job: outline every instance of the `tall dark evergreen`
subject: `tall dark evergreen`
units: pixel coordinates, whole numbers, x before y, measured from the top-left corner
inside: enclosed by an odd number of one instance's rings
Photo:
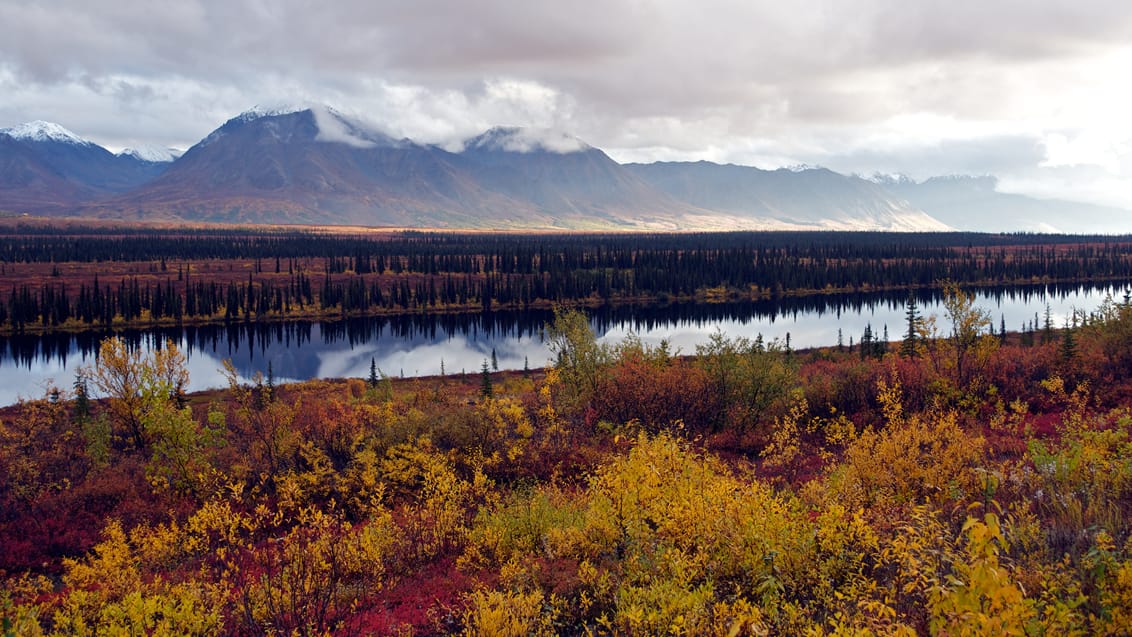
[[[917,346],[919,335],[919,331],[922,321],[914,294],[909,294],[906,304],[906,309],[905,313],[906,321],[906,331],[903,338],[900,351],[901,356],[909,358],[913,358],[918,356]]]
[[[1045,307],[1044,318],[1042,325],[1042,330],[1041,343],[1044,344],[1051,342],[1054,338],[1054,330],[1052,318],[1052,311],[1050,305],[1047,303]]]
[[[377,370],[375,358],[371,356],[371,363],[370,367],[369,374],[367,381],[370,388],[376,388],[380,380]]]
[[[481,384],[480,393],[483,398],[491,398],[493,395],[493,388],[490,368],[487,359],[484,359],[481,370]]]
[[[1068,362],[1074,359],[1077,354],[1077,346],[1075,333],[1076,329],[1076,324],[1075,319],[1072,323],[1069,318],[1066,318],[1061,340],[1060,353],[1061,357],[1064,362]]]

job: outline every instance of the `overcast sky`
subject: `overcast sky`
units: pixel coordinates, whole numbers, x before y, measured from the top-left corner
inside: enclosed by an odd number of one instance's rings
[[[805,162],[849,173],[904,173],[920,179],[939,174],[993,174],[1002,177],[1001,189],[1045,196],[1065,196],[1132,207],[1132,4],[1125,0],[819,0],[808,2],[749,0],[336,0],[0,0],[0,128],[36,119],[53,121],[114,150],[145,143],[187,148],[231,117],[253,106],[318,101],[367,121],[396,136],[448,145],[497,124],[547,127],[569,131],[621,161],[708,160],[771,168]]]

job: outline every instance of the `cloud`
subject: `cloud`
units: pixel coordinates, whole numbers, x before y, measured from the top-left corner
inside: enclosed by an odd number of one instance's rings
[[[1132,61],[1132,13],[1123,0],[940,0],[895,4],[889,0],[821,1],[801,7],[780,2],[595,0],[561,1],[355,0],[316,4],[301,0],[122,0],[115,2],[9,0],[0,4],[0,23],[9,25],[0,48],[0,126],[47,118],[113,148],[148,143],[184,148],[250,105],[267,101],[328,103],[352,111],[384,132],[456,148],[460,141],[498,124],[567,131],[621,159],[708,159],[765,165],[805,163],[912,172],[938,167],[964,172],[1088,161],[1129,176],[1123,150],[1132,138],[1132,96],[1122,78]],[[1112,139],[1115,150],[1099,147],[1102,139]]]
[[[321,105],[315,105],[310,107],[319,131],[316,139],[320,141],[343,143],[358,148],[370,148],[377,145],[373,135],[368,133],[363,127],[350,121],[332,109]]]
[[[523,153],[542,151],[564,154],[585,150],[589,147],[577,138],[565,132],[542,128],[499,127],[465,142],[464,149],[478,148]]]

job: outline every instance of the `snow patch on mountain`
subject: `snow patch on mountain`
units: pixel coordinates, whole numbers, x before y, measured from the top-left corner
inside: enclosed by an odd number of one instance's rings
[[[15,139],[43,142],[48,141],[67,143],[78,145],[93,145],[92,143],[81,138],[61,125],[40,120],[36,120],[13,127],[0,129],[0,134],[5,134]]]
[[[239,121],[246,122],[252,121],[266,117],[272,117],[286,115],[311,109],[311,105],[299,104],[280,104],[276,105],[255,105],[250,109],[241,113],[235,119]]]
[[[464,150],[488,150],[523,153],[541,151],[562,154],[566,154],[588,150],[590,146],[576,137],[560,131],[542,128],[496,127],[465,142]]]
[[[132,157],[138,160],[153,163],[167,163],[175,160],[185,152],[174,148],[168,148],[155,145],[145,144],[134,148],[127,148],[118,153],[117,156],[128,157]]]
[[[902,173],[887,173],[875,172],[873,175],[865,177],[866,176],[853,175],[865,180],[883,186],[904,185],[914,185],[917,183],[910,177]]]
[[[812,165],[804,163],[793,164],[795,165],[784,166],[783,169],[794,173],[800,173],[815,170],[821,170],[821,166]]]

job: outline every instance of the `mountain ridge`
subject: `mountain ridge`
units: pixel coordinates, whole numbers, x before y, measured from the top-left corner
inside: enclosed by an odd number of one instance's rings
[[[968,225],[1007,205],[1019,213],[995,216],[1021,226],[1009,229],[1059,228],[1058,209],[1078,205],[997,193],[995,183],[965,179],[919,183],[894,176],[858,177],[808,165],[774,170],[708,162],[617,163],[602,150],[558,130],[499,126],[467,139],[458,151],[398,138],[324,105],[279,107],[255,107],[229,119],[184,152],[146,146],[114,154],[56,124],[40,121],[0,130],[0,209],[51,215],[255,223],[295,223],[425,227],[678,230],[767,229],[895,230],[899,231],[986,230]],[[1124,212],[1113,208],[1101,216],[1110,223],[1120,223]]]

